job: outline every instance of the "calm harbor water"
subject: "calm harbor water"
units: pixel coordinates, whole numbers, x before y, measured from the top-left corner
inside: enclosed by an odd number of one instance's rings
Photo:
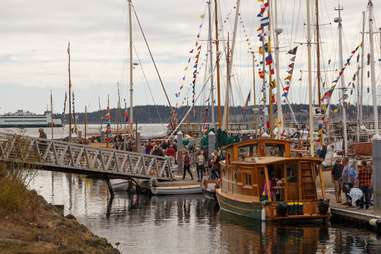
[[[206,199],[201,195],[161,197],[149,197],[141,195],[129,195],[125,193],[118,193],[111,204],[109,200],[109,196],[106,184],[101,180],[96,180],[77,175],[39,171],[30,186],[43,196],[48,202],[65,206],[65,214],[72,213],[82,223],[95,233],[106,238],[123,253],[133,254],[140,253],[257,253],[381,253],[381,240],[372,232],[365,230],[340,226],[321,227],[316,225],[294,226],[266,225],[233,216],[219,211],[218,206],[214,201]]]

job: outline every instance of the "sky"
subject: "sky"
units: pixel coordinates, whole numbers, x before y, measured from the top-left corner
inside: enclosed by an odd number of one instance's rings
[[[20,0],[0,0],[0,32],[1,36],[0,59],[0,113],[12,112],[21,109],[42,113],[49,103],[50,91],[54,99],[53,107],[55,112],[62,112],[68,81],[67,66],[68,62],[67,49],[68,40],[71,44],[71,61],[72,82],[75,93],[75,107],[77,112],[83,111],[86,104],[90,112],[98,109],[98,96],[101,101],[101,107],[105,109],[109,94],[111,107],[115,107],[117,102],[117,87],[119,82],[122,99],[128,99],[129,62],[128,5],[126,0],[36,0],[32,1]],[[198,104],[206,104],[209,91],[201,91],[204,75],[207,32],[207,19],[200,17],[206,13],[206,0],[165,0],[157,1],[132,0],[146,35],[172,105],[181,105],[192,100],[190,71],[185,71],[190,50],[194,47],[199,26],[203,24],[200,38],[203,45],[195,94],[202,92]],[[242,105],[252,86],[252,75],[251,56],[248,52],[247,35],[256,50],[259,44],[257,33],[259,3],[254,0],[241,0],[240,22],[234,59],[233,88],[234,105]],[[156,104],[167,105],[165,97],[150,59],[141,34],[134,18],[133,22],[134,56],[134,63],[142,63],[134,67],[134,94],[133,99],[135,105]],[[287,50],[306,40],[305,13],[305,0],[279,0],[278,23],[284,30],[280,37],[281,57],[280,55],[281,77],[285,76],[289,59]],[[338,15],[334,10],[339,2],[335,0],[320,0],[321,11],[322,69],[330,70],[323,75],[327,83],[331,82],[337,74],[337,26],[332,19]],[[343,50],[345,59],[360,42],[361,18],[361,11],[366,9],[367,0],[342,0],[343,10],[344,42]],[[294,81],[290,94],[290,102],[306,102],[306,73],[299,70],[306,70],[306,48],[301,44],[297,58]],[[225,20],[220,35],[222,42],[226,42],[227,33],[232,34],[235,0],[220,0],[221,21]],[[380,27],[381,7],[375,0],[375,28]],[[376,33],[376,59],[381,58],[379,35]],[[186,79],[180,97],[176,98],[183,75]],[[355,66],[350,67],[345,77],[347,81],[351,79]],[[226,84],[225,66],[223,62],[222,67],[222,86]],[[380,73],[380,63],[376,63],[377,73]],[[259,100],[259,86],[255,91]],[[380,79],[377,75],[378,85]]]

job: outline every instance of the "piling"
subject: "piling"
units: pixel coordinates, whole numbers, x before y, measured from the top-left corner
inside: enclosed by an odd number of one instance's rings
[[[373,173],[372,180],[373,178],[374,198],[374,207],[375,213],[380,214],[381,214],[381,137],[377,135],[373,138],[372,145],[372,149],[373,169]]]

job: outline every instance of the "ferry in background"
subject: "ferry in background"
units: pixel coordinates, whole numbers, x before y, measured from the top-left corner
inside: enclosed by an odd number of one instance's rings
[[[0,128],[38,128],[51,127],[53,123],[53,127],[63,127],[62,119],[52,119],[52,115],[50,111],[45,111],[43,115],[34,114],[28,111],[19,110],[14,113],[10,113],[0,116]]]

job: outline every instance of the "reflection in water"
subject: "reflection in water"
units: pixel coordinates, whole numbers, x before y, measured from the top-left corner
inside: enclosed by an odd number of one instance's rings
[[[90,179],[82,176],[58,173],[40,172],[33,182],[31,187],[35,189],[47,199],[56,204],[64,204],[66,213],[72,213],[95,233],[107,238],[111,243],[120,242],[119,249],[124,253],[297,253],[381,253],[381,241],[372,233],[364,230],[336,227],[327,228],[314,225],[306,225],[298,227],[259,223],[219,211],[217,203],[200,195],[161,197],[149,197],[140,195],[116,194],[114,199],[110,199],[105,181]]]

